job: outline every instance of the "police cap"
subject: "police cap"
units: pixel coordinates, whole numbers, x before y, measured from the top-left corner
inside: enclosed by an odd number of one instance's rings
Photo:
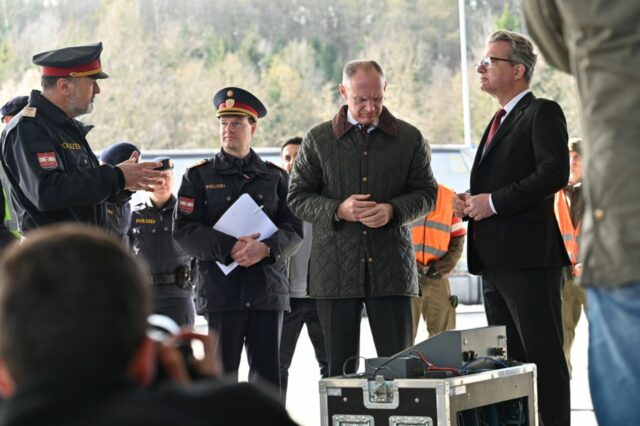
[[[154,162],[161,162],[162,164],[161,166],[154,169],[155,170],[170,170],[174,168],[174,164],[170,157],[166,156],[158,156],[151,161]]]
[[[110,77],[102,71],[100,56],[103,48],[101,42],[95,44],[63,48],[40,53],[33,56],[33,63],[42,67],[42,75],[56,77],[90,77],[96,79],[102,79]]]
[[[119,142],[109,146],[102,151],[100,157],[100,162],[114,166],[115,166],[131,158],[132,152],[140,152],[137,146],[127,142]]]
[[[244,115],[249,116],[256,120],[265,116],[267,112],[266,108],[259,99],[249,92],[243,89],[235,87],[227,87],[220,90],[214,95],[213,102],[214,106],[217,110],[217,117],[232,115]]]
[[[16,114],[22,110],[28,103],[28,96],[18,96],[13,98],[3,105],[0,109],[0,114],[3,119],[7,116],[12,116]]]

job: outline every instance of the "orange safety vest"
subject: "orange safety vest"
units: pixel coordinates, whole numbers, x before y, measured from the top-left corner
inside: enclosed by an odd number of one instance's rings
[[[572,264],[576,265],[579,252],[579,247],[580,221],[575,228],[571,220],[569,209],[563,190],[560,190],[555,196],[554,209],[564,243]]]
[[[412,239],[417,261],[425,266],[435,260],[440,259],[446,255],[451,236],[453,212],[453,199],[455,195],[454,191],[438,183],[438,194],[435,209],[427,216],[414,222],[412,226]]]

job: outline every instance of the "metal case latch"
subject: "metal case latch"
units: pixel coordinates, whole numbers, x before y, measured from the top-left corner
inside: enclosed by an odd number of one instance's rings
[[[392,381],[386,381],[382,375],[377,375],[373,381],[367,381],[363,386],[363,399],[365,407],[371,409],[396,409],[399,405],[399,396],[398,385]]]

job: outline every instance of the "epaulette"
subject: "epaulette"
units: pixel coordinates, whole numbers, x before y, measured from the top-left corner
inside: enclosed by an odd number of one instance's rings
[[[199,167],[205,164],[210,161],[207,159],[201,159],[192,165],[188,167],[187,166],[187,171],[188,170]]]
[[[132,211],[137,211],[141,210],[146,207],[146,203],[143,201],[138,203],[137,203],[133,206]]]
[[[287,173],[289,173],[286,170],[279,166],[275,164],[268,160],[264,162],[269,166],[279,170],[280,171],[286,174]]]
[[[22,110],[22,116],[25,117],[35,118],[37,113],[37,109],[36,107],[28,106]]]

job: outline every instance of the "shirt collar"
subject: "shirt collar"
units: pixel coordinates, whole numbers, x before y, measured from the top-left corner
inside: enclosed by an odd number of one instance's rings
[[[351,124],[355,126],[359,126],[359,124],[352,115],[349,109],[347,109],[347,121]],[[377,118],[374,123],[368,126],[367,131],[367,132],[371,132],[373,130],[378,126],[379,122],[379,118]]]
[[[505,110],[505,115],[503,116],[502,121],[504,121],[504,120],[517,104],[525,95],[531,92],[530,88],[525,90],[519,93],[515,96],[501,108]]]
[[[241,159],[230,154],[225,152],[224,149],[221,149],[223,155],[228,162],[232,164],[240,171],[244,170],[252,160],[253,151],[251,150],[245,158]]]

